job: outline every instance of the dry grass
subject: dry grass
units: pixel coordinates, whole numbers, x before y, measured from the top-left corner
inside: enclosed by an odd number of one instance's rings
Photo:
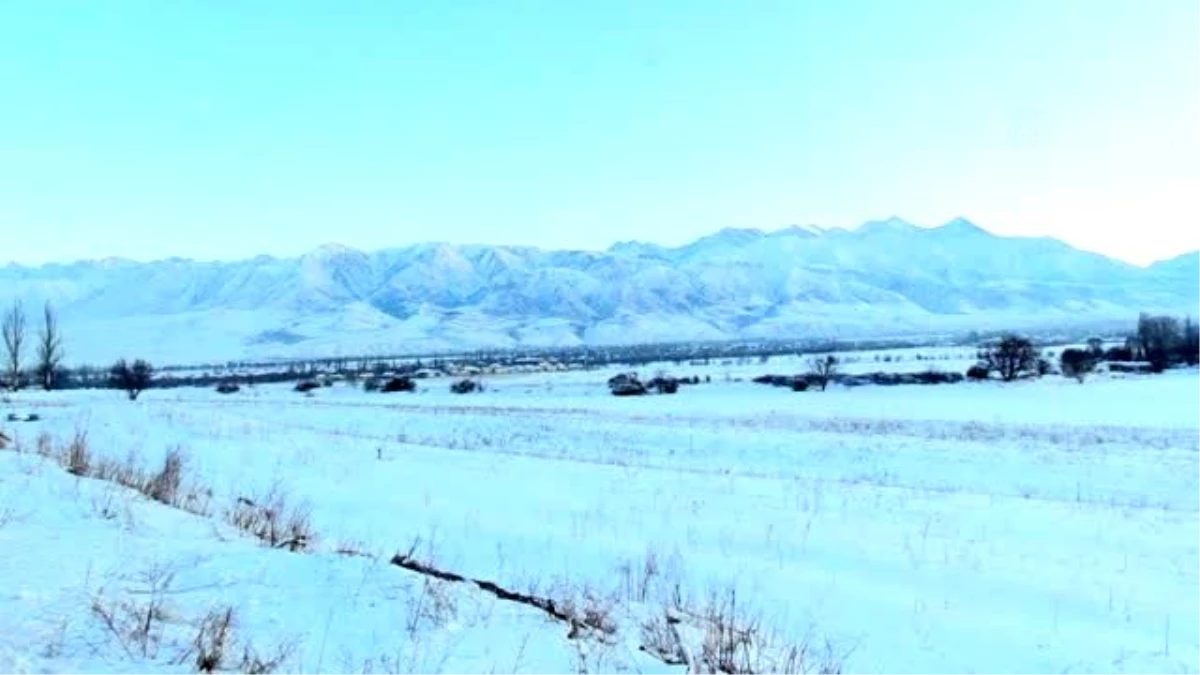
[[[174,448],[168,452],[164,459],[163,465],[157,473],[150,477],[146,484],[145,494],[152,499],[161,503],[177,507],[180,501],[184,462],[183,454],[179,448]]]
[[[713,594],[697,612],[682,608],[666,619],[676,637],[679,631],[673,630],[673,624],[686,622],[703,630],[703,638],[699,647],[690,650],[682,645],[679,652],[686,657],[693,673],[722,673],[728,675],[750,675],[758,673],[818,673],[825,675],[841,673],[847,653],[837,653],[831,643],[825,641],[818,648],[809,636],[797,643],[788,641],[763,627],[760,619],[739,606],[736,591],[730,590],[721,595]]]
[[[421,589],[417,597],[409,602],[405,619],[405,631],[414,637],[423,627],[437,629],[445,626],[458,616],[458,605],[451,582],[425,577],[422,581]]]
[[[167,606],[167,600],[175,575],[174,571],[165,567],[154,567],[138,575],[137,580],[144,584],[138,595],[146,598],[144,602],[135,602],[131,600],[116,600],[104,598],[103,590],[92,599],[91,610],[129,657],[156,658],[163,642],[165,622],[170,618]]]
[[[621,623],[633,615],[620,608],[622,598],[628,611],[635,602],[642,610],[632,624],[641,628],[641,649],[669,664],[686,665],[691,672],[724,673],[840,673],[845,655],[836,655],[828,643],[816,649],[810,641],[790,643],[764,627],[760,619],[740,606],[733,591],[697,604],[681,600],[677,581],[672,585],[653,551],[640,561],[623,566],[613,593],[605,594],[584,590],[560,595],[556,604],[569,618],[569,639],[594,645],[612,645],[621,631]],[[38,437],[38,454],[54,457],[71,474],[109,481],[130,488],[161,504],[207,514],[195,505],[206,491],[187,490],[187,459],[180,447],[169,450],[156,471],[148,471],[133,453],[120,461],[94,458],[86,433],[78,432],[64,447],[55,450],[48,437]],[[294,501],[276,485],[259,498],[238,497],[222,515],[227,522],[269,546],[301,553],[315,545],[309,506]],[[148,602],[110,601],[97,595],[91,608],[128,654],[152,659],[163,643],[163,626],[170,618],[164,599],[173,575],[165,574],[149,582]],[[231,608],[210,611],[199,623],[187,657],[199,672],[238,670],[254,673],[272,673],[287,659],[288,649],[262,654],[247,646],[236,646],[237,617]],[[403,627],[413,637],[452,622],[458,614],[457,591],[447,582],[427,577],[408,608]],[[339,555],[365,555],[361,546],[347,542],[335,549]]]
[[[83,477],[91,475],[93,465],[92,460],[92,453],[87,438],[86,432],[77,431],[72,439],[64,450],[61,462],[66,470],[74,475]]]
[[[225,666],[229,655],[234,649],[235,611],[231,606],[222,609],[212,610],[202,619],[192,646],[194,653],[194,665],[199,673],[212,673]]]
[[[257,538],[265,545],[275,548],[285,548],[291,552],[307,551],[313,544],[315,539],[311,524],[311,510],[306,503],[293,504],[284,492],[276,486],[270,489],[265,496],[257,499],[239,497],[225,513],[226,521],[243,531]]]

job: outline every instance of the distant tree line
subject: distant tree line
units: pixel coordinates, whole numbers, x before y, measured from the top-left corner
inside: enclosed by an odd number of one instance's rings
[[[219,386],[229,394],[243,386],[320,380],[327,386],[334,375],[352,381],[365,380],[363,388],[410,392],[427,371],[450,375],[464,368],[535,366],[547,360],[575,370],[618,364],[639,365],[667,362],[695,365],[766,363],[773,355],[807,355],[807,373],[794,376],[763,376],[762,381],[803,391],[812,387],[823,391],[830,382],[934,384],[962,379],[934,372],[889,378],[886,373],[854,376],[840,374],[842,361],[831,352],[928,346],[917,341],[895,340],[832,341],[828,340],[790,340],[657,344],[512,350],[490,350],[416,358],[398,357],[368,357],[312,359],[287,363],[239,361],[221,364],[216,372],[198,372],[196,367],[169,366],[158,371],[143,359],[119,360],[108,368],[64,367],[64,340],[56,312],[49,302],[44,305],[35,333],[31,333],[23,305],[17,300],[0,316],[0,337],[4,349],[0,366],[0,387],[13,391],[29,386],[51,389],[108,388],[121,390],[133,401],[149,387]],[[1085,347],[1064,348],[1056,363],[1028,337],[1013,333],[971,334],[966,339],[986,340],[986,346],[978,350],[979,362],[966,371],[967,380],[998,378],[1005,381],[1045,375],[1055,370],[1081,381],[1103,362],[1112,370],[1159,372],[1178,365],[1196,365],[1200,355],[1197,325],[1191,318],[1141,313],[1134,331],[1118,344],[1107,344],[1099,338],[1088,339]],[[668,393],[689,382],[660,374],[654,381],[620,384],[622,392],[642,388]],[[475,391],[480,383],[460,379],[451,386],[457,392]],[[287,369],[253,372],[245,370],[282,366]],[[240,369],[241,373],[220,372],[221,368]],[[942,342],[962,346],[963,340]]]

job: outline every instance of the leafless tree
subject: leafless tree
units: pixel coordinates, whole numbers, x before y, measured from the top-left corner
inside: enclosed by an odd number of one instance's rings
[[[1200,360],[1200,328],[1192,320],[1190,316],[1185,319],[1183,346],[1182,345],[1183,359],[1188,365],[1196,365]]]
[[[1037,371],[1039,356],[1030,339],[1011,334],[1003,337],[999,342],[985,351],[984,360],[989,371],[996,371],[1004,381],[1012,381],[1024,373]]]
[[[37,347],[37,375],[44,389],[50,391],[54,386],[64,354],[62,343],[62,338],[57,318],[49,302],[44,305],[44,317],[43,326],[40,332]]]
[[[1164,370],[1171,364],[1185,341],[1185,329],[1176,317],[1168,316],[1153,316],[1143,312],[1138,318],[1137,337],[1142,347],[1145,360],[1150,362],[1152,369],[1157,372]]]
[[[21,387],[21,366],[25,340],[26,319],[23,307],[20,301],[16,300],[4,317],[0,331],[2,335],[6,352],[5,371],[8,384],[11,390],[16,391]]]
[[[828,355],[811,357],[808,362],[809,370],[809,378],[819,386],[821,391],[825,391],[828,383],[837,373],[839,362],[837,357],[830,354]]]
[[[153,368],[149,363],[141,359],[136,360],[132,365],[128,364],[125,359],[120,359],[111,367],[112,387],[125,391],[131,401],[136,400],[139,395],[150,386],[153,373]]]

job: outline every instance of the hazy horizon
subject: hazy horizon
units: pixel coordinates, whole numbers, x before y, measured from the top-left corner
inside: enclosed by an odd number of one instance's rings
[[[0,227],[10,233],[0,260],[25,265],[103,258],[228,260],[296,256],[331,241],[366,251],[434,241],[600,251],[627,239],[674,247],[728,227],[776,230],[793,224],[851,228],[895,214],[926,227],[964,216],[998,235],[1055,237],[1075,247],[1142,266],[1200,248],[1200,6],[1194,2],[955,2],[739,3],[717,0],[567,4],[531,1],[419,7],[297,1],[283,11],[267,6],[127,2],[118,6],[20,0],[0,6],[0,75],[6,83],[6,104],[0,111]]]

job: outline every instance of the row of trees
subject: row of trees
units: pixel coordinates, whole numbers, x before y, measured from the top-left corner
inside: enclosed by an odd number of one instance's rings
[[[1200,363],[1200,327],[1188,317],[1182,320],[1168,315],[1151,315],[1143,312],[1139,317],[1136,332],[1127,339],[1125,344],[1104,349],[1101,340],[1094,338],[1089,340],[1086,348],[1069,348],[1064,350],[1060,358],[1060,366],[1064,376],[1073,377],[1081,381],[1103,361],[1117,362],[1132,361],[1142,361],[1150,372],[1161,372],[1173,366],[1182,364],[1193,365]]]
[[[1136,333],[1131,347],[1144,361],[1148,362],[1153,372],[1160,372],[1173,365],[1184,363],[1188,365],[1196,365],[1200,357],[1200,336],[1197,325],[1188,317],[1182,322],[1176,317],[1164,315],[1155,316],[1143,312],[1139,317]]]
[[[19,299],[5,313],[0,325],[0,332],[4,347],[4,371],[5,383],[10,390],[16,391],[22,387],[26,352],[28,346],[27,317]],[[46,390],[52,390],[61,371],[61,365],[65,354],[57,316],[48,301],[43,308],[43,322],[34,342],[35,362],[34,372],[39,384]]]
[[[1167,315],[1153,315],[1143,312],[1139,317],[1135,332],[1126,339],[1124,345],[1115,345],[1106,349],[1101,338],[1090,338],[1084,348],[1065,348],[1058,359],[1061,374],[1081,381],[1102,362],[1140,362],[1151,372],[1161,372],[1175,365],[1196,365],[1200,360],[1200,327],[1188,317],[1181,319]],[[1037,349],[1029,339],[1015,335],[1008,335],[980,353],[980,364],[968,372],[968,377],[985,378],[993,372],[1006,382],[1026,374],[1044,375],[1051,371],[1051,364]]]
[[[65,373],[62,365],[65,354],[62,335],[57,315],[48,301],[43,308],[41,325],[32,346],[35,363],[33,371],[38,384],[47,391],[54,389]],[[5,384],[10,391],[18,391],[25,383],[25,366],[29,345],[28,320],[22,303],[18,300],[5,312],[0,324],[0,338],[3,342],[4,352],[3,376]],[[109,370],[106,385],[126,392],[130,399],[134,400],[152,384],[153,368],[146,360],[138,359],[131,363],[121,358]]]

